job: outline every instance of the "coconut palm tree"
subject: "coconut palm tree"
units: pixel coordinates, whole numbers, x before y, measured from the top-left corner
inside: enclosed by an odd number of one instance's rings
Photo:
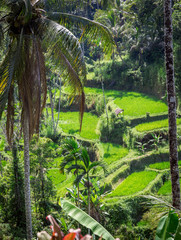
[[[60,70],[64,70],[62,77],[66,78],[66,82],[72,87],[72,97],[78,95],[81,100],[80,108],[81,122],[82,121],[85,97],[83,89],[86,76],[86,72],[84,60],[79,41],[70,31],[63,26],[49,19],[44,11],[38,7],[40,0],[1,0],[2,11],[0,13],[0,43],[3,47],[8,38],[9,45],[0,67],[0,117],[7,106],[7,140],[11,146],[13,135],[14,109],[15,108],[14,99],[14,95],[15,87],[17,87],[22,108],[21,118],[24,137],[24,157],[25,179],[25,193],[27,240],[32,239],[32,233],[30,186],[30,173],[29,150],[29,141],[34,132],[38,132],[40,117],[46,101],[46,95],[47,91],[45,65],[44,59],[46,50],[46,57],[53,56],[55,63],[59,65]],[[112,39],[106,28],[102,26],[97,25],[98,33],[103,33],[103,36],[108,36],[105,40]],[[84,33],[92,32],[88,30],[96,24],[87,20],[86,25],[90,25]],[[109,43],[107,46],[110,47]]]
[[[172,184],[172,202],[174,207],[181,210],[180,193],[179,173],[178,162],[177,139],[177,135],[176,112],[176,101],[175,86],[174,73],[173,50],[173,38],[172,15],[172,5],[171,7],[172,1],[170,0],[165,0],[164,3],[164,16],[165,44],[165,62],[166,66],[167,86],[167,94],[168,108],[169,130],[169,139],[170,161],[171,180]]]

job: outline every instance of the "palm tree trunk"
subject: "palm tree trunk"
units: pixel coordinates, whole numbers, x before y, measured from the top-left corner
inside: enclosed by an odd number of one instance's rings
[[[177,140],[177,135],[176,114],[176,99],[175,88],[174,73],[173,52],[173,37],[172,30],[173,32],[172,23],[172,15],[171,0],[165,0],[164,8],[164,12],[165,20],[164,18],[165,26],[165,56],[166,64],[167,86],[167,96],[168,106],[169,128],[169,139],[170,161],[170,169],[171,173],[172,189],[172,198],[173,206],[178,209],[181,209],[180,198],[180,191],[179,176],[178,161]]]
[[[31,204],[30,181],[30,170],[29,151],[29,120],[27,112],[26,112],[27,110],[25,108],[24,117],[24,162],[25,180],[25,202],[26,220],[26,228],[27,240],[31,240],[32,238],[32,227],[31,210]]]

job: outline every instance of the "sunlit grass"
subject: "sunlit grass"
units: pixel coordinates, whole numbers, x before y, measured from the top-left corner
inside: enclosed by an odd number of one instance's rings
[[[102,144],[104,151],[104,160],[107,164],[111,164],[111,163],[120,159],[124,157],[128,154],[129,150],[128,149],[121,146],[117,144],[107,143],[102,143]]]
[[[105,90],[105,95],[108,97],[112,97],[115,99],[114,103],[120,107],[120,108],[124,109],[124,114],[131,117],[136,117],[145,115],[145,117],[148,112],[151,114],[162,113],[167,111],[168,110],[167,105],[163,102],[153,97],[150,97],[144,94],[135,92],[130,92],[111,90]],[[85,93],[88,94],[102,94],[102,89],[94,88],[92,88],[88,87],[90,88],[85,88]]]
[[[141,132],[154,130],[155,129],[165,128],[167,127],[168,129],[168,119],[163,119],[165,120],[161,120],[147,123],[140,124],[135,127],[137,131]],[[177,119],[177,125],[181,124],[181,119]]]
[[[149,183],[154,180],[157,175],[157,173],[153,171],[144,171],[140,172],[136,172],[130,175],[107,197],[122,196],[126,196],[131,195],[140,191],[141,191],[146,188]]]
[[[168,109],[167,110],[167,105],[163,102],[157,99],[140,93],[132,92],[123,92],[119,98],[116,98],[114,102],[121,108],[124,109],[124,114],[132,117],[136,117],[144,115],[148,112],[151,114],[166,112]]]
[[[79,133],[80,125],[79,117],[79,113],[77,112],[61,112],[60,114],[59,125],[65,133],[71,134],[75,134],[79,135],[84,138],[89,139],[99,139],[99,135],[96,133],[96,129],[98,121],[99,120],[98,117],[90,113],[84,113],[84,115],[81,133]]]
[[[170,167],[170,162],[169,161],[167,162],[163,162],[151,164],[150,163],[149,168],[154,169],[162,170],[167,169],[171,168]],[[178,165],[181,166],[181,161],[178,161]]]

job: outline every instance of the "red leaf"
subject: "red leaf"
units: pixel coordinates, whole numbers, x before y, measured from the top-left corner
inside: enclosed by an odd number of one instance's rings
[[[66,235],[63,239],[64,240],[74,240],[76,235],[76,233],[70,233]]]

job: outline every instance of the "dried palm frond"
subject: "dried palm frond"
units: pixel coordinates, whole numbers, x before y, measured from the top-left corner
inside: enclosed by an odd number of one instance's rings
[[[8,143],[11,145],[12,142],[11,142],[13,134],[14,126],[14,88],[13,83],[10,87],[10,89],[8,95],[8,100],[7,115],[6,130]]]
[[[29,131],[30,137],[33,135],[34,131],[39,132],[39,124],[41,113],[45,105],[47,88],[46,90],[46,81],[45,68],[44,57],[41,49],[40,44],[37,40],[30,38],[26,38],[24,44],[24,49],[26,53],[25,60],[25,68],[18,86],[19,86],[20,101],[22,102],[22,112],[24,115],[24,109],[28,113],[29,123]],[[22,122],[24,118],[22,114]]]
[[[8,97],[9,91],[14,77],[15,69],[16,66],[18,61],[19,61],[19,55],[17,50],[18,50],[17,42],[15,39],[11,44],[9,49],[4,60],[1,65],[0,70],[0,119],[2,115],[3,110],[4,111]]]

